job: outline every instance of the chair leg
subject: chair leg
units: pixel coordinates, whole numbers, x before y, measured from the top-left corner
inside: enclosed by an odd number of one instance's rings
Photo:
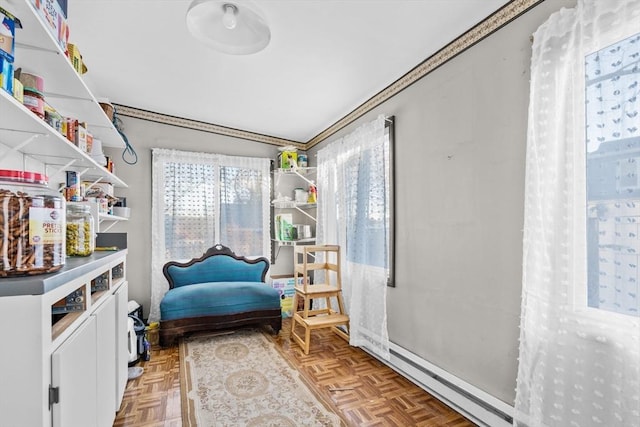
[[[310,347],[311,331],[311,327],[310,329],[307,325],[305,328],[305,339],[304,352],[306,356],[307,354],[308,356]]]

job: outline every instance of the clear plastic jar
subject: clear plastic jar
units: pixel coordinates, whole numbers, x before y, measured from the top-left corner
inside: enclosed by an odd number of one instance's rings
[[[69,203],[67,205],[66,228],[66,248],[67,256],[89,256],[94,252],[95,246],[94,221],[90,211],[90,205]]]
[[[65,264],[65,201],[59,194],[46,186],[48,180],[46,176],[38,173],[9,170],[0,170],[0,277],[41,274],[55,272]]]

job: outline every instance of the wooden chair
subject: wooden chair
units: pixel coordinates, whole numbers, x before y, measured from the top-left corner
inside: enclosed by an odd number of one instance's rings
[[[342,293],[340,263],[340,247],[336,245],[302,245],[294,247],[294,267],[295,289],[293,300],[294,313],[292,317],[291,336],[302,348],[305,354],[309,353],[311,334],[312,330],[322,328],[330,328],[344,339],[349,340],[349,318],[345,311]],[[323,308],[313,307],[312,299],[324,300],[325,304]],[[298,326],[304,329],[304,338],[297,333]],[[299,301],[301,301],[303,308],[299,310]],[[311,284],[311,276],[316,283]],[[301,276],[303,283],[298,283]],[[343,326],[346,330],[342,329],[338,326]],[[322,279],[322,283],[317,282]]]

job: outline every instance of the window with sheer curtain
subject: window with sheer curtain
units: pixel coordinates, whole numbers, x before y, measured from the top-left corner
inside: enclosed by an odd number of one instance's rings
[[[187,260],[200,256],[215,243],[220,243],[232,249],[236,254],[248,257],[268,256],[270,252],[269,188],[270,159],[237,157],[206,153],[199,153],[162,149],[153,149],[152,252],[152,296],[149,319],[159,320],[159,304],[168,287],[162,273],[162,267],[168,260]]]
[[[640,119],[637,96],[640,77],[640,0],[578,0],[577,7],[556,12],[535,32],[532,53],[526,170],[522,314],[514,425],[520,427],[549,426],[640,426],[640,326],[638,294],[640,240],[638,236],[640,215],[640,194],[637,165],[640,158]]]
[[[368,349],[380,357],[389,359],[386,305],[386,291],[392,272],[392,234],[390,226],[392,222],[390,139],[385,117],[381,116],[375,120],[362,125],[353,132],[330,144],[318,151],[318,212],[317,241],[322,244],[337,244],[341,246],[342,284],[346,310],[350,317],[350,344]]]

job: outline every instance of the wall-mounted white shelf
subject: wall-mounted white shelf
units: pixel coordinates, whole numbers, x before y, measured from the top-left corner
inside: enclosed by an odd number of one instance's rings
[[[2,7],[21,20],[22,28],[16,30],[16,46],[14,67],[43,77],[44,83],[45,101],[62,114],[70,115],[88,123],[89,131],[107,147],[125,147],[124,140],[102,109],[94,96],[81,77],[75,70],[39,15],[30,0],[4,0]],[[13,151],[42,163],[51,183],[64,182],[64,171],[71,170],[79,172],[84,179],[110,182],[117,187],[128,187],[125,183],[97,162],[11,96],[5,90],[0,90],[0,159]]]
[[[294,196],[294,189],[297,188],[315,185],[317,167],[295,167],[288,169],[278,168],[273,171],[273,195],[272,206],[277,213],[284,211],[292,214],[293,224],[302,224],[311,225],[315,230],[317,203],[305,203],[292,200]],[[277,239],[272,239],[275,251],[272,262],[275,263],[279,257],[281,248],[312,244],[316,242],[315,236],[314,238],[301,239],[288,241]]]
[[[98,228],[99,232],[103,233],[107,232],[120,221],[128,221],[128,217],[122,217],[103,213],[99,213],[99,222],[100,224]]]
[[[305,239],[299,239],[290,241],[278,240],[273,240],[277,245],[282,246],[294,246],[307,244],[311,244],[315,242],[315,238],[309,238]]]
[[[35,159],[43,163],[48,167],[53,167],[60,171],[69,170],[84,171],[83,177],[90,179],[99,179],[112,183],[115,187],[128,187],[125,183],[68,140],[62,135],[4,91],[0,89],[0,143],[9,148],[0,147],[0,155],[6,154],[3,150],[13,150]],[[51,179],[51,170],[47,172]]]
[[[82,78],[75,70],[57,42],[49,32],[34,8],[30,0],[6,0],[3,5],[6,10],[20,19],[23,29],[16,29],[15,42],[16,40],[15,67],[22,67],[24,71],[36,74],[44,78],[45,100],[63,114],[73,115],[80,120],[88,123],[89,130],[94,136],[102,141],[103,146],[112,147],[125,147],[124,141],[100,106],[97,100]]]
[[[80,204],[84,204],[89,206],[90,212],[94,219],[95,229],[96,233],[105,233],[109,231],[114,225],[121,221],[128,221],[129,218],[98,212],[98,203],[96,202],[84,201],[82,202],[68,202],[66,203]]]

